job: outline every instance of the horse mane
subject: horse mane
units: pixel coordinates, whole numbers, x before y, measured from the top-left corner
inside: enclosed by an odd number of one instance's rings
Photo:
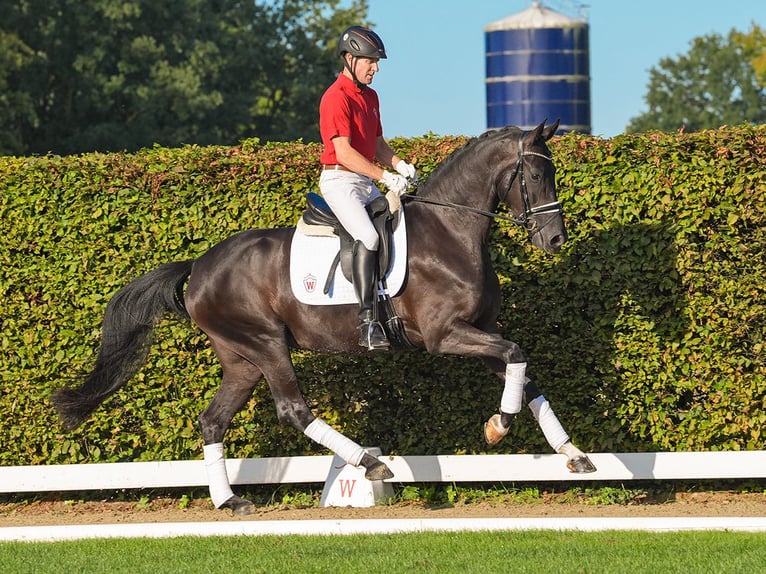
[[[455,165],[463,163],[470,154],[477,148],[504,138],[510,134],[517,138],[524,132],[519,128],[511,125],[501,128],[496,128],[490,129],[479,135],[470,139],[460,147],[455,150],[440,163],[423,183],[420,190],[428,190],[430,186],[436,184],[440,178],[442,172],[446,169],[450,169]]]

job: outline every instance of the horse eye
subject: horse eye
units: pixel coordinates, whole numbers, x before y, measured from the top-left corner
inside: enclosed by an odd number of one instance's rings
[[[533,182],[538,183],[540,182],[542,178],[542,174],[539,172],[533,172],[530,176],[530,178]]]

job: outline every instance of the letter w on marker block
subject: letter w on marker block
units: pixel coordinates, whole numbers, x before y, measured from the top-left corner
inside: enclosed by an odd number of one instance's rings
[[[383,502],[393,497],[393,489],[390,483],[379,481],[371,482],[364,477],[365,467],[354,467],[345,463],[340,457],[334,456],[330,468],[328,476],[324,485],[320,502],[321,507],[339,506],[344,507],[370,507],[379,502]],[[366,447],[367,452],[374,456],[380,456],[380,449],[375,447]]]
[[[341,497],[348,498],[353,497],[353,493],[357,480],[355,479],[345,479],[339,478],[338,481],[340,489]]]

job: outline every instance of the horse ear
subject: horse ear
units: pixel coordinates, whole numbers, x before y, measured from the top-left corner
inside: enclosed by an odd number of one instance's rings
[[[557,119],[554,123],[547,126],[542,132],[543,138],[547,141],[555,134],[558,128],[561,119]]]
[[[528,132],[524,138],[526,144],[530,145],[539,139],[543,133],[544,126],[547,119],[542,121],[539,125],[529,132]]]

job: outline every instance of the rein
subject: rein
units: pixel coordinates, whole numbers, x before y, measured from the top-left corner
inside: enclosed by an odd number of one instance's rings
[[[458,209],[497,219],[508,221],[518,225],[524,225],[524,222],[520,219],[511,217],[501,214],[467,206],[446,201],[420,197],[415,195],[405,195],[401,197],[401,201],[414,201],[429,204]]]
[[[552,157],[540,153],[523,150],[523,136],[518,140],[519,156],[508,183],[502,195],[507,198],[515,180],[519,176],[521,197],[524,210],[521,216],[517,218],[468,206],[447,201],[420,197],[415,195],[405,195],[400,198],[404,201],[414,201],[458,209],[496,219],[507,221],[520,226],[530,232],[536,233],[542,230],[532,218],[537,215],[563,212],[563,207],[560,201],[552,202],[538,206],[530,207],[526,181],[524,175],[524,156],[537,156],[552,162]],[[498,195],[498,198],[502,203],[503,199]]]

